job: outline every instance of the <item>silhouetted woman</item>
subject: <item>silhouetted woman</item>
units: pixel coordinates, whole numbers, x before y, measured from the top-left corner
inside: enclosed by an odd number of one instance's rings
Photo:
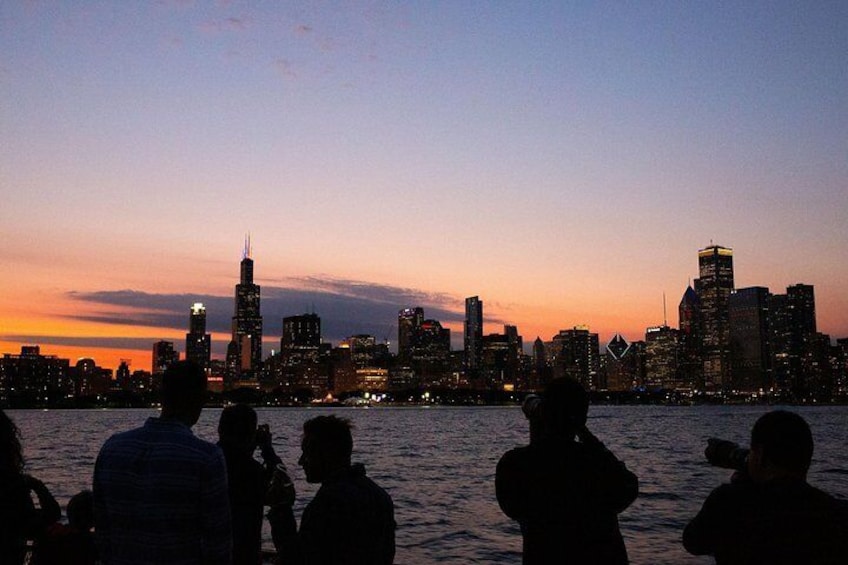
[[[24,563],[27,549],[27,540],[32,540],[43,534],[47,526],[59,520],[61,516],[60,506],[41,481],[23,473],[24,463],[19,431],[14,422],[0,409],[0,564],[19,565]],[[36,494],[40,508],[36,508],[30,493]]]

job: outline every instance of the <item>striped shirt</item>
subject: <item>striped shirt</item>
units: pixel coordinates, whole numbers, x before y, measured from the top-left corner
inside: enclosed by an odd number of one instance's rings
[[[94,476],[95,526],[102,562],[107,565],[142,564],[182,565],[230,563],[232,539],[225,461],[219,447],[195,437],[188,426],[175,420],[150,417],[142,427],[112,436],[103,445],[96,462]]]

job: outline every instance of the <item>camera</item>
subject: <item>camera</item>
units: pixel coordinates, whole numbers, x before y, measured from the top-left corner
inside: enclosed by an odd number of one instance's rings
[[[710,464],[718,467],[741,471],[746,471],[749,450],[741,447],[736,443],[726,440],[715,438],[709,438],[707,444],[704,454],[707,460]]]

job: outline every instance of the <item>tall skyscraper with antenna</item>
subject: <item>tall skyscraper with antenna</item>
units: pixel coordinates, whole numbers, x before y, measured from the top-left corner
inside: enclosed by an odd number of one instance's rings
[[[232,320],[232,339],[228,347],[227,358],[227,367],[229,375],[232,379],[250,379],[258,377],[262,362],[262,337],[263,323],[260,311],[260,286],[253,283],[254,273],[254,266],[250,236],[245,237],[245,244],[240,267],[240,283],[235,286],[235,311]]]

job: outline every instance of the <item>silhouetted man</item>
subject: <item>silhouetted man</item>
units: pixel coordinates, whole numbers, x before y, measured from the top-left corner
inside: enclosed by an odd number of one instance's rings
[[[364,467],[359,464],[351,465],[352,441],[350,421],[334,416],[319,416],[304,422],[301,454],[299,464],[303,467],[308,482],[322,484],[314,498],[306,507],[302,515],[300,531],[296,532],[290,504],[277,505],[269,512],[274,540],[282,564],[301,563],[308,565],[389,565],[393,563],[395,551],[395,525],[392,499],[386,492],[366,476]]]
[[[631,504],[638,495],[638,480],[586,427],[588,398],[582,386],[572,379],[555,379],[550,384],[540,399],[525,407],[532,431],[530,445],[510,450],[499,461],[496,472],[496,495],[501,508],[505,514],[519,522],[523,537],[523,563],[527,565],[544,563],[607,564],[627,563],[627,553],[619,528],[617,515]]]
[[[779,410],[765,414],[756,422],[752,430],[747,470],[735,473],[730,484],[721,485],[710,494],[699,513],[686,527],[683,534],[684,546],[691,554],[714,554],[717,564],[848,564],[848,502],[834,498],[808,484],[806,478],[813,454],[813,440],[809,427],[802,417],[794,413]]]
[[[160,417],[148,419],[142,427],[112,436],[103,444],[94,471],[95,529],[102,562],[106,564],[229,564],[231,560],[231,527],[225,462],[219,447],[193,436],[191,428],[199,418],[206,396],[206,375],[196,363],[182,361],[173,364],[164,372],[161,391],[162,409]]]
[[[233,530],[233,564],[255,565],[260,562],[263,509],[272,477],[276,466],[282,462],[272,447],[272,437],[267,424],[257,428],[257,415],[253,408],[243,403],[223,409],[218,425],[219,445],[223,451],[227,467],[228,484]],[[260,448],[263,464],[253,457],[256,448]]]

